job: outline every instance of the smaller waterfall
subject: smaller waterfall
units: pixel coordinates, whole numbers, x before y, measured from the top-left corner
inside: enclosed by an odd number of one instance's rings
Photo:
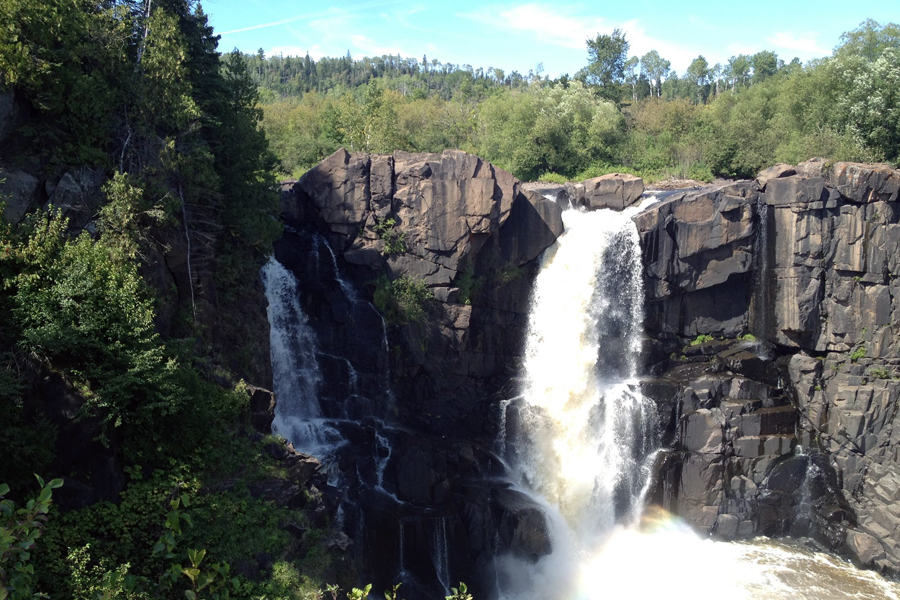
[[[450,585],[449,556],[447,532],[447,519],[442,517],[436,521],[434,531],[433,554],[433,561],[437,578],[439,582],[443,587],[445,595],[450,595]]]
[[[317,359],[317,346],[315,336],[300,305],[297,278],[273,257],[262,269],[261,274],[268,302],[267,312],[270,330],[271,359],[275,392],[278,404],[273,429],[294,444],[297,449],[312,454],[320,454],[331,447],[339,437],[335,430],[323,422],[321,407],[318,400],[318,392],[322,379]]]
[[[753,334],[762,339],[769,339],[771,326],[769,314],[770,299],[773,292],[770,274],[769,239],[769,207],[765,200],[765,196],[760,194],[756,207],[758,228],[755,243],[755,257],[754,290],[752,304],[751,326]]]

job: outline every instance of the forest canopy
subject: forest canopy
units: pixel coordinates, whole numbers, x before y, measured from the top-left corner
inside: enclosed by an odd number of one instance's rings
[[[900,26],[867,20],[844,35],[831,57],[802,64],[798,59],[786,60],[771,51],[732,56],[725,64],[711,64],[701,54],[680,74],[671,69],[671,62],[654,50],[640,56],[630,56],[627,36],[619,30],[586,41],[586,66],[574,75],[549,79],[540,66],[526,74],[446,63],[424,56],[420,59],[396,56],[323,58],[244,55],[252,79],[260,86],[264,127],[285,175],[298,175],[338,148],[376,152],[397,150],[438,152],[451,147],[473,152],[505,168],[521,179],[576,179],[617,170],[633,172],[651,180],[669,177],[750,177],[775,162],[796,163],[818,155],[834,160],[899,161],[900,151]]]

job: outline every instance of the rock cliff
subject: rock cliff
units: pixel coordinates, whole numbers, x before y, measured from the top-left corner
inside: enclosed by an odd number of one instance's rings
[[[761,535],[808,537],[865,565],[894,573],[900,571],[900,463],[894,426],[900,394],[900,306],[897,302],[900,172],[884,166],[818,162],[775,166],[755,179],[666,194],[634,218],[641,238],[645,275],[645,392],[658,403],[663,445],[651,500],[684,517],[699,530],[726,540]],[[437,536],[450,549],[452,573],[469,578],[476,593],[491,596],[492,557],[502,551],[533,559],[551,550],[540,510],[526,498],[491,480],[505,471],[491,450],[501,426],[500,400],[515,395],[531,287],[541,252],[562,233],[561,207],[622,209],[637,202],[644,190],[641,180],[615,174],[573,185],[523,184],[489,163],[465,153],[373,155],[339,151],[284,189],[283,202],[288,233],[276,247],[276,257],[296,273],[326,373],[322,393],[325,416],[357,419],[343,434],[354,440],[341,463],[361,474],[381,467],[379,485],[399,503],[368,494],[364,476],[349,495],[370,507],[357,531],[372,547],[367,565],[373,577],[397,572],[418,573],[421,596],[439,589],[431,554]],[[423,281],[432,298],[422,301],[423,319],[393,313],[382,303],[393,281]],[[400,427],[385,446],[371,420],[384,418]]]
[[[896,573],[900,564],[900,514],[896,509],[900,486],[895,426],[900,389],[897,287],[900,172],[885,166],[813,161],[797,166],[780,165],[761,173],[758,179],[673,195],[636,217],[646,264],[648,357],[656,377],[646,381],[646,390],[658,401],[672,451],[661,460],[655,500],[685,517],[701,530],[729,539],[760,534],[810,536],[864,565]]]
[[[288,232],[276,245],[276,258],[298,277],[301,305],[317,338],[317,361],[324,374],[318,397],[326,418],[349,419],[338,426],[349,443],[337,453],[346,502],[345,529],[358,539],[364,573],[379,588],[388,589],[400,576],[410,597],[433,597],[444,592],[447,582],[438,581],[447,570],[468,583],[474,595],[493,596],[494,555],[507,552],[532,559],[551,551],[542,512],[527,498],[496,478],[504,471],[492,448],[500,427],[499,400],[509,396],[519,368],[532,281],[541,254],[563,231],[560,205],[522,187],[510,174],[466,153],[369,155],[339,151],[283,189],[283,216]],[[424,292],[411,299],[403,295],[419,284]]]

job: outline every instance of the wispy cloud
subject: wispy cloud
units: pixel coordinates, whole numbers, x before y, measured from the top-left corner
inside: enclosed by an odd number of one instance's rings
[[[481,6],[475,13],[459,14],[458,16],[516,32],[529,34],[544,43],[571,48],[584,48],[586,39],[593,37],[599,32],[606,30],[612,31],[613,27],[600,18],[596,17],[587,18],[581,15],[573,14],[573,10],[562,7],[530,3],[506,8]]]
[[[597,34],[608,34],[618,27],[623,31],[630,45],[629,54],[640,56],[655,49],[677,69],[685,69],[697,55],[693,48],[679,44],[668,42],[650,35],[638,20],[615,22],[598,16],[580,13],[574,8],[532,2],[510,7],[480,7],[476,13],[462,14],[458,16],[489,25],[495,28],[504,28],[509,32],[528,35],[542,43],[569,49],[586,51],[586,40],[594,38]]]
[[[777,32],[771,37],[767,41],[781,49],[792,50],[807,56],[821,56],[830,55],[831,51],[820,46],[815,33],[807,33],[797,34],[789,32]]]
[[[223,32],[219,32],[222,36],[290,24],[298,21],[305,20],[319,19],[341,14],[355,13],[361,11],[370,9],[398,4],[400,0],[391,0],[389,1],[380,1],[364,3],[341,9],[339,8],[331,8],[325,11],[296,15],[275,21],[266,23],[251,25],[245,27]]]

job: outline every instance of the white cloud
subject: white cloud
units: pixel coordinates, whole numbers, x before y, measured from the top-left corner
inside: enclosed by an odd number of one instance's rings
[[[778,32],[766,40],[781,49],[792,50],[808,56],[823,56],[830,55],[831,51],[818,45],[817,35],[813,33],[796,34],[789,32]]]
[[[531,3],[499,11],[498,19],[490,17],[492,21],[497,22],[519,32],[530,33],[543,42],[563,47],[584,49],[586,40],[605,30],[614,29],[601,18],[588,18],[567,14],[565,10],[555,7]]]
[[[673,69],[684,70],[697,55],[696,50],[680,44],[668,42],[649,35],[637,20],[614,22],[600,17],[576,13],[573,9],[533,2],[511,7],[480,7],[476,13],[458,15],[465,18],[490,25],[495,28],[504,28],[509,32],[531,35],[540,42],[574,50],[581,50],[586,54],[586,40],[594,38],[597,34],[608,34],[617,28],[623,30],[630,45],[629,55],[640,56],[654,49],[664,58],[671,61]]]

